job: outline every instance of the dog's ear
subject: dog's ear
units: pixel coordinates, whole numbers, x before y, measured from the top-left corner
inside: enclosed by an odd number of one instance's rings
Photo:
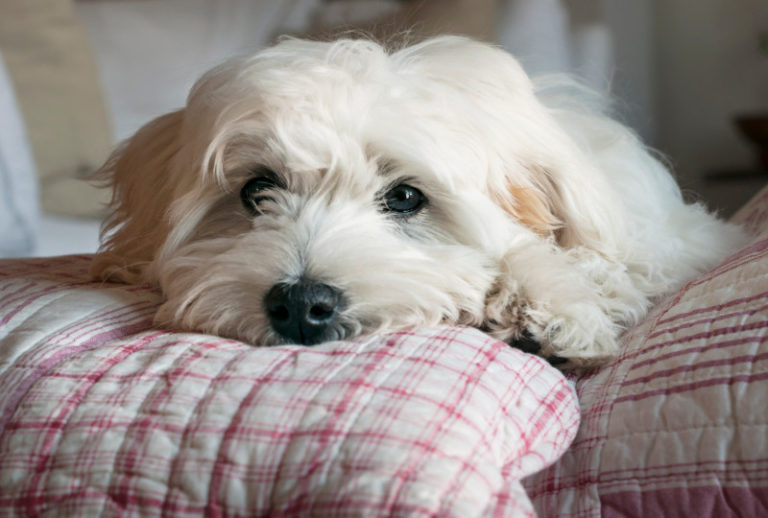
[[[499,206],[523,225],[542,237],[551,238],[561,246],[567,248],[583,246],[609,255],[613,253],[616,241],[622,231],[623,222],[614,206],[617,201],[613,193],[598,170],[599,165],[594,163],[564,137],[555,149],[550,150],[552,159],[548,165],[535,164],[521,167],[516,164],[510,165],[499,186],[490,188],[491,195]],[[549,132],[553,135],[560,131],[554,124]]]
[[[559,200],[559,194],[549,173],[544,169],[533,167],[530,179],[523,184],[507,177],[500,186],[491,189],[491,194],[497,204],[515,219],[541,236],[545,237],[556,236],[563,223],[561,215],[557,213],[562,204]]]
[[[616,161],[610,162],[600,159],[603,148],[615,141],[630,141],[625,132],[596,109],[582,105],[580,98],[572,92],[551,92],[543,96],[538,83],[534,84],[514,57],[499,48],[462,37],[443,36],[403,49],[394,56],[401,67],[415,71],[431,89],[462,110],[462,123],[472,131],[465,140],[483,148],[488,164],[487,189],[492,199],[515,220],[540,235],[554,238],[563,247],[585,246],[609,254],[620,239],[623,228],[615,206],[617,200],[601,169],[616,166]]]
[[[516,220],[542,237],[552,238],[563,247],[585,246],[595,249],[610,246],[610,231],[612,222],[608,215],[612,201],[604,183],[588,163],[582,162],[580,168],[565,161],[557,161],[549,167],[534,164],[523,167],[524,173],[520,174],[518,166],[511,166],[501,185],[490,190],[497,204]]]
[[[95,175],[96,181],[112,188],[111,213],[104,222],[101,232],[102,244],[91,266],[91,273],[95,278],[133,283],[146,282],[145,271],[168,234],[167,212],[173,198],[175,186],[171,176],[172,161],[180,149],[179,133],[185,111],[180,110],[162,116],[150,122],[117,148]]]

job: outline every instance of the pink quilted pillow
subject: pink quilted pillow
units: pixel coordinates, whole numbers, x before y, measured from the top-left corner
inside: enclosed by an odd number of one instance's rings
[[[734,217],[756,236],[753,243],[657,305],[644,321],[625,335],[622,356],[610,366],[578,380],[577,387],[582,409],[582,425],[573,445],[558,463],[524,482],[541,516],[576,517],[637,517],[664,516],[685,517],[768,516],[768,294],[768,188]]]
[[[555,461],[571,442],[578,425],[578,409],[572,389],[563,377],[546,363],[468,328],[446,328],[394,334],[312,347],[256,348],[206,335],[172,333],[151,328],[151,318],[158,301],[155,294],[144,288],[87,282],[88,256],[0,262],[0,514],[4,516],[198,515],[449,516],[531,516],[534,512],[519,480]]]

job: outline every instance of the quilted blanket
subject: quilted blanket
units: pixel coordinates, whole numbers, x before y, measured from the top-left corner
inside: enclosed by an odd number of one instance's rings
[[[305,347],[258,348],[211,336],[155,330],[151,322],[159,297],[147,288],[89,282],[87,272],[89,256],[71,257],[0,261],[0,516],[306,516],[531,516],[535,514],[519,480],[554,462],[570,444],[578,426],[579,412],[572,386],[546,362],[512,349],[473,329],[449,327]]]
[[[639,325],[625,333],[621,356],[607,367],[573,378],[582,411],[581,427],[572,385],[541,360],[514,350],[472,329],[447,327],[315,346],[259,348],[206,335],[172,333],[151,327],[158,296],[146,288],[88,282],[88,256],[0,261],[0,516],[186,515],[233,516],[540,516],[545,517],[768,516],[768,222],[768,188],[735,216],[756,236],[750,245],[659,303]]]
[[[556,464],[524,481],[540,516],[573,517],[768,517],[768,306],[768,191],[767,187],[735,216],[755,237],[752,243],[657,305],[647,318],[624,336],[621,356],[613,363],[576,381],[582,410],[582,426],[572,446]]]

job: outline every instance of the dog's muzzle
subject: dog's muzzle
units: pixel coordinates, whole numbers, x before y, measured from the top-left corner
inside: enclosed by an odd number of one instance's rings
[[[297,282],[292,284],[280,283],[273,286],[266,295],[264,300],[267,313],[274,331],[291,342],[304,345],[311,345],[330,340],[338,339],[342,336],[339,319],[339,313],[343,306],[343,298],[340,291],[328,285],[302,278]]]

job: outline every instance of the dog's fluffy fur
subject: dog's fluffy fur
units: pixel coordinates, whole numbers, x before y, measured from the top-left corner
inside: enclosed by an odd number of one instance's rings
[[[743,231],[710,215],[700,204],[685,204],[671,174],[628,130],[599,111],[538,90],[513,57],[498,48],[449,35],[390,52],[366,39],[323,42],[288,39],[251,57],[232,60],[204,75],[193,88],[185,108],[151,121],[112,155],[99,174],[114,187],[113,211],[104,228],[104,241],[92,272],[102,279],[157,285],[166,299],[155,317],[160,324],[237,338],[258,346],[288,341],[274,330],[266,313],[265,296],[273,286],[310,278],[341,291],[346,302],[329,338],[347,338],[361,333],[454,323],[479,327],[512,342],[525,331],[542,345],[542,352],[589,362],[616,355],[620,332],[643,317],[651,302],[715,265],[745,242]],[[418,188],[427,200],[419,212],[405,215],[382,209],[387,190],[401,182]],[[250,211],[239,195],[245,182],[269,169],[278,181]]]

